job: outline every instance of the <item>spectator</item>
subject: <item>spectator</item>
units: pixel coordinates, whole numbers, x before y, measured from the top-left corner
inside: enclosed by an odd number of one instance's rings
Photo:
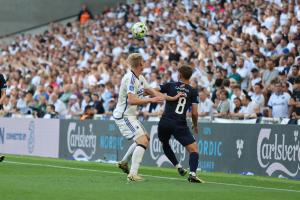
[[[274,64],[272,60],[267,60],[266,65],[267,68],[266,71],[264,71],[262,79],[264,85],[267,89],[270,85],[271,81],[275,79],[278,75],[278,71],[274,69]]]
[[[237,84],[238,84],[240,85],[242,81],[242,78],[240,74],[238,73],[237,72],[237,67],[234,63],[232,66],[231,64],[231,74],[230,72],[229,78],[231,78],[235,80],[236,80]]]
[[[233,93],[230,98],[230,110],[232,113],[235,107],[234,100],[237,96],[239,99],[243,99],[245,95],[243,91],[241,89],[239,85],[236,85],[232,87]]]
[[[300,77],[299,70],[299,65],[295,65],[292,67],[292,71],[291,74],[288,79],[289,83],[294,84],[296,79]]]
[[[292,111],[294,119],[295,117],[298,118],[295,116],[300,116],[300,77],[299,77],[295,80],[294,89],[292,95],[292,99],[291,97],[289,105],[292,106]]]
[[[74,95],[71,95],[68,103],[67,114],[67,118],[79,118],[82,114],[83,112],[78,101],[78,97],[77,96],[73,94]]]
[[[8,111],[25,114],[32,112],[31,106],[35,108],[40,95],[46,93],[47,104],[52,103],[51,96],[55,93],[68,108],[71,95],[74,94],[78,97],[75,104],[71,103],[78,112],[74,112],[74,118],[81,112],[80,106],[85,92],[92,94],[97,93],[103,100],[105,111],[109,111],[109,100],[117,96],[121,78],[128,69],[126,62],[126,54],[131,51],[141,52],[145,61],[147,77],[153,72],[159,73],[154,81],[158,83],[177,80],[177,67],[186,62],[195,68],[194,74],[199,86],[207,88],[209,98],[214,102],[222,87],[226,87],[230,93],[234,85],[232,80],[228,86],[228,79],[232,73],[232,65],[237,64],[237,72],[241,77],[241,88],[247,91],[254,101],[253,97],[254,85],[262,79],[265,101],[269,102],[269,94],[272,90],[272,80],[289,81],[289,91],[292,91],[297,74],[294,66],[300,64],[300,47],[298,42],[300,27],[297,23],[297,18],[299,11],[297,3],[279,4],[275,0],[276,6],[268,1],[256,1],[252,4],[241,1],[214,2],[208,1],[178,1],[175,6],[170,0],[163,3],[163,9],[153,12],[163,2],[155,1],[150,2],[151,8],[146,4],[121,5],[104,12],[94,19],[91,13],[80,24],[80,18],[76,21],[64,25],[57,23],[50,23],[47,31],[40,34],[19,35],[11,44],[3,44],[0,48],[0,63],[1,73],[8,74],[6,95],[10,95],[6,107],[13,109]],[[146,22],[148,27],[150,36],[142,40],[131,39],[129,32],[133,22],[138,20]],[[218,9],[222,3],[225,11],[221,14],[212,9]],[[279,71],[286,73],[278,76]],[[31,98],[29,92],[35,95]],[[82,11],[87,10],[83,5]],[[96,85],[105,85],[103,88]],[[161,82],[158,77],[162,77]],[[181,11],[182,6],[185,10]]]
[[[289,94],[283,92],[283,84],[281,83],[277,83],[276,82],[274,91],[272,94],[268,102],[268,107],[270,108],[269,117],[282,118],[287,118],[289,117],[288,108],[290,98],[291,98]]]
[[[148,104],[143,113],[144,120],[145,119],[149,121],[159,121],[161,115],[162,115],[164,108],[164,103],[157,103],[159,104],[155,104],[155,106],[151,106],[151,104]]]
[[[54,93],[50,96],[50,100],[49,102],[55,106],[55,111],[59,114],[60,118],[64,118],[65,117],[67,113],[67,109],[65,104],[59,99],[58,100],[58,95],[55,93]]]
[[[45,115],[47,107],[47,101],[46,96],[42,95],[41,95],[39,97],[37,106],[34,108],[33,108],[35,112],[34,112],[37,117],[39,118],[43,118],[44,114]]]
[[[234,105],[234,107],[233,111],[229,113],[229,116],[233,118],[243,119],[244,117],[244,113],[246,108],[243,106],[242,105],[242,101],[239,97],[235,97],[233,101]]]
[[[227,98],[228,96],[228,92],[224,89],[219,92],[219,96],[215,104],[216,106],[216,111],[218,112],[213,115],[216,117],[226,118],[228,114],[230,108],[230,104]]]
[[[108,108],[106,112],[105,113],[105,114],[107,118],[107,119],[111,119],[112,115],[113,112],[116,106],[116,102],[114,98],[110,98],[112,99],[108,100]]]
[[[78,21],[81,23],[79,24],[84,24],[91,19],[93,19],[93,15],[92,14],[88,8],[86,4],[82,4],[81,7],[81,9],[79,13],[78,14]]]
[[[53,104],[49,104],[48,106],[47,104],[47,107],[45,115],[42,117],[45,119],[55,119],[59,118],[59,116],[57,112],[55,112],[55,106]]]
[[[251,98],[252,102],[255,102],[258,106],[259,104],[259,110],[262,111],[262,109],[265,105],[265,98],[262,92],[263,88],[262,84],[260,83],[256,83],[254,87],[254,92],[252,93]]]
[[[102,97],[99,101],[99,95],[96,93],[95,92],[92,96],[93,106],[95,110],[95,114],[104,114],[105,112],[103,105],[103,102]]]
[[[241,88],[243,89],[247,89],[248,87],[248,83],[250,75],[250,73],[249,75],[250,69],[247,68],[245,64],[244,59],[240,58],[237,61],[237,72],[240,76],[242,81],[241,84]]]
[[[94,119],[93,118],[94,114],[94,110],[92,106],[89,105],[88,104],[85,108],[84,112],[80,118],[80,120]]]
[[[206,93],[205,89],[201,89],[203,90],[200,90],[199,94],[199,98],[198,113],[199,117],[201,117],[212,116],[213,112],[213,105],[214,105],[212,101],[207,97],[207,93]]]
[[[81,106],[82,110],[85,110],[85,107],[88,105],[93,107],[94,106],[94,102],[92,101],[91,94],[89,92],[85,92],[83,98],[84,96],[84,98],[81,103]]]
[[[242,103],[245,108],[244,113],[243,111],[244,116],[242,117],[247,118],[256,118],[258,113],[260,113],[260,111],[259,104],[258,104],[254,101],[252,101],[251,97],[247,95],[243,98]]]
[[[262,82],[262,80],[260,76],[259,71],[257,68],[253,68],[251,71],[252,76],[251,76],[250,80],[251,84],[250,84],[248,89],[249,91],[257,84]]]

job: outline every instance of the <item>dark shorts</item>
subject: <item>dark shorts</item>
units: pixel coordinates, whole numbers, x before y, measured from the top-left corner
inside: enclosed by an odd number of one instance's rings
[[[162,143],[169,142],[169,140],[173,134],[174,137],[181,145],[186,146],[195,142],[195,139],[186,123],[182,123],[174,121],[175,120],[170,120],[162,118],[161,119],[158,125],[158,135],[159,139]]]

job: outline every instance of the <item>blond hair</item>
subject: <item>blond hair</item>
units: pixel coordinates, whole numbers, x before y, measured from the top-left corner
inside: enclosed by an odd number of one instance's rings
[[[141,54],[139,53],[131,53],[128,57],[127,61],[130,67],[135,68],[139,66],[141,64],[142,60],[143,59]]]

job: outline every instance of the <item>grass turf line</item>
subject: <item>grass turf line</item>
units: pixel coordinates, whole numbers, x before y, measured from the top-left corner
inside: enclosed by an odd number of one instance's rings
[[[167,199],[228,199],[296,199],[300,198],[300,193],[285,191],[267,190],[260,188],[238,187],[234,185],[228,185],[216,184],[221,182],[225,183],[243,185],[249,185],[261,187],[268,187],[292,190],[300,190],[300,183],[296,181],[265,177],[251,177],[236,175],[217,173],[200,173],[200,177],[211,184],[191,184],[186,181],[185,178],[179,177],[174,169],[146,167],[141,168],[140,173],[147,174],[146,181],[137,183],[127,183],[125,174],[120,173],[116,167],[112,165],[89,162],[82,162],[19,156],[8,156],[7,161],[14,162],[32,163],[38,165],[22,165],[14,163],[5,162],[0,164],[0,183],[1,199],[68,199],[152,199],[157,198],[162,200]],[[82,170],[77,170],[49,167],[40,165],[48,165],[84,169]],[[153,176],[167,177],[159,179]],[[101,173],[101,171],[106,171],[112,173]],[[175,180],[169,180],[168,177],[175,178]]]

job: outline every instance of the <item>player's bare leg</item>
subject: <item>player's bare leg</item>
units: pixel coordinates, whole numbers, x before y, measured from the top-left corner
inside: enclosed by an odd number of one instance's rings
[[[188,179],[189,182],[194,183],[204,183],[204,181],[197,177],[196,170],[197,170],[199,157],[198,150],[196,142],[195,142],[191,144],[186,146],[187,151],[190,153],[189,163],[190,167],[190,171]]]

